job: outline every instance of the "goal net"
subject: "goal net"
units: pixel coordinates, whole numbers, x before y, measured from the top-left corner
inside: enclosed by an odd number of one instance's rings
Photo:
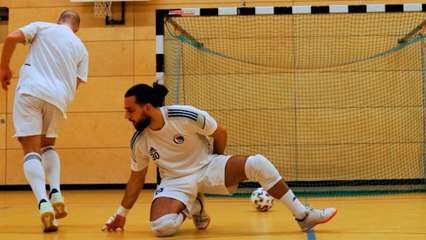
[[[415,34],[403,44],[397,44],[399,40],[425,20],[426,13],[420,12],[315,14],[188,16],[168,17],[164,19],[164,83],[170,91],[165,103],[191,105],[208,111],[214,118],[228,129],[227,154],[262,154],[272,162],[292,189],[299,194],[330,195],[355,194],[381,194],[425,191],[425,103],[424,40],[422,34]],[[259,183],[243,182],[239,187],[238,193],[248,193]]]

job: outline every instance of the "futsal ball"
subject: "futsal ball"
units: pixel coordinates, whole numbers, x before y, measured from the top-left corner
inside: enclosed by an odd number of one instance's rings
[[[273,205],[274,201],[273,197],[266,191],[262,188],[259,188],[252,192],[251,197],[251,201],[253,205],[257,210],[261,212],[265,212],[269,210]]]

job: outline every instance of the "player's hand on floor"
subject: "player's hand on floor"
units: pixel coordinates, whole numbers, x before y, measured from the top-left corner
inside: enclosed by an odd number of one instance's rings
[[[103,227],[102,230],[103,231],[107,230],[108,231],[115,231],[118,229],[124,230],[124,226],[126,221],[126,218],[120,215],[116,214],[113,214],[108,220]]]

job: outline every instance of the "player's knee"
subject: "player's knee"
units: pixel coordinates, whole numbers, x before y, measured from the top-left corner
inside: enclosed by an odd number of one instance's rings
[[[182,223],[184,219],[184,218],[183,214],[178,214],[172,213],[174,214],[167,214],[161,217],[156,220],[151,222],[151,230],[159,237],[165,237],[174,235],[177,231]]]
[[[274,186],[277,182],[281,180],[281,177],[277,169],[273,166],[271,162],[263,156],[259,154],[254,156],[251,156],[247,159],[245,167],[245,172],[248,179],[251,180],[257,181],[261,184],[264,189],[268,190]]]

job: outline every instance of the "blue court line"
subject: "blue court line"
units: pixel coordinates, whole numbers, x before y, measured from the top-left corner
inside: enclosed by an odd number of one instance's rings
[[[307,232],[307,240],[316,240],[316,238],[314,230],[313,229]]]

